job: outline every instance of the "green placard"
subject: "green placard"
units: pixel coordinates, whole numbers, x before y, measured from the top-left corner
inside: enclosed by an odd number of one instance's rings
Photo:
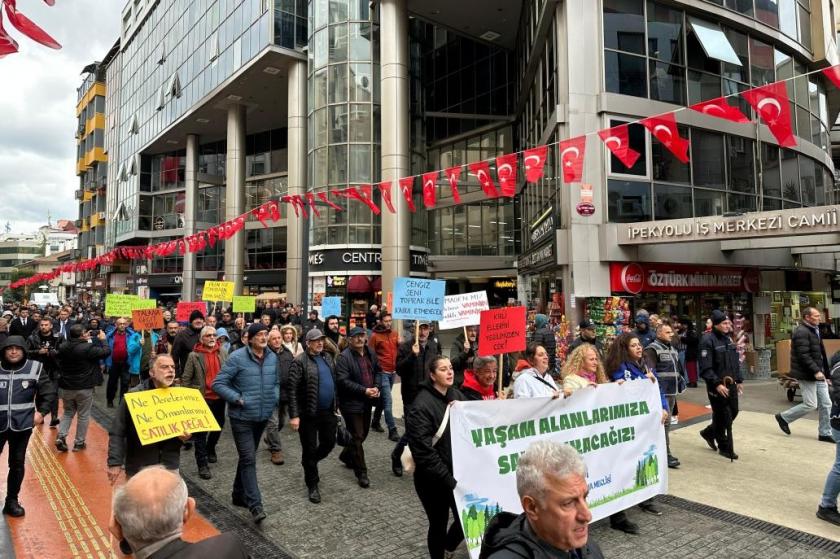
[[[106,294],[105,307],[105,316],[114,317],[131,317],[136,303],[139,299],[137,295],[110,294]]]
[[[132,310],[138,310],[153,309],[157,308],[157,301],[154,299],[136,299],[133,306]]]
[[[256,310],[256,296],[233,296],[233,313],[254,313]]]

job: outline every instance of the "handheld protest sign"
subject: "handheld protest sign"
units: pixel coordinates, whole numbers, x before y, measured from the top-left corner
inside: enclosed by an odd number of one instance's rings
[[[153,309],[157,308],[157,300],[153,299],[144,299],[136,298],[132,306],[132,310],[138,310]]]
[[[213,302],[223,301],[226,302],[232,302],[234,295],[234,283],[227,281],[206,281],[203,286],[202,297],[202,301]]]
[[[523,305],[519,307],[508,307],[488,310],[481,313],[481,326],[478,339],[478,351],[480,355],[494,355],[510,353],[524,350],[526,346],[526,309]]]
[[[233,313],[256,313],[256,296],[241,296],[233,295]]]
[[[139,331],[153,330],[160,329],[164,327],[163,313],[162,309],[155,308],[153,309],[134,309],[132,312],[132,321],[134,330]]]
[[[330,316],[335,316],[339,317],[342,316],[341,312],[341,297],[334,297],[323,297],[321,304],[321,314],[324,319]]]
[[[195,310],[199,310],[205,317],[207,313],[207,305],[203,302],[178,302],[176,308],[176,321],[181,323],[185,322],[189,322],[189,315]]]
[[[461,294],[444,296],[444,302],[443,317],[438,326],[440,330],[454,329],[460,327],[479,325],[481,312],[489,309],[489,307],[486,290]]]
[[[396,319],[435,321],[443,320],[443,308],[445,292],[445,281],[416,278],[397,277],[394,281],[393,309],[391,309],[392,317]]]
[[[131,317],[136,301],[140,299],[135,295],[111,294],[106,294],[105,301],[105,316],[110,317]]]
[[[124,398],[141,444],[146,445],[191,433],[211,431],[220,431],[221,429],[201,393],[197,389],[177,387],[166,388],[127,393]]]

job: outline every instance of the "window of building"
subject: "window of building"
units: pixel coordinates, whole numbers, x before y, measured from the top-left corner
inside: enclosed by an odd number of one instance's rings
[[[706,57],[729,63],[736,65],[740,65],[741,63],[735,51],[726,36],[717,24],[710,23],[693,17],[688,17],[692,32],[689,36],[694,37],[701,47]],[[689,61],[693,55],[696,57],[702,53],[696,52],[692,53],[691,47],[689,50]],[[700,69],[706,69],[715,70],[714,66]],[[703,66],[709,64],[704,59]],[[690,47],[695,46],[691,43]]]
[[[627,222],[648,221],[653,218],[651,209],[651,188],[649,183],[643,182],[616,180],[608,180],[608,209],[610,222]]]

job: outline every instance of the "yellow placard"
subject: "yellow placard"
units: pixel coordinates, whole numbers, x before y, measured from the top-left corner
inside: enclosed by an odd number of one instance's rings
[[[137,295],[110,294],[106,294],[105,309],[105,316],[114,317],[131,317],[135,305],[139,299]]]
[[[256,296],[233,296],[233,313],[252,313],[256,312]]]
[[[146,445],[191,433],[211,431],[220,431],[221,429],[199,390],[180,387],[167,388],[125,393],[125,400],[141,444]]]
[[[132,310],[142,310],[153,309],[157,308],[157,299],[141,299],[139,298],[134,301],[133,305]]]
[[[234,283],[225,281],[206,281],[203,286],[202,301],[215,302],[221,301],[228,302],[232,302],[234,294]]]

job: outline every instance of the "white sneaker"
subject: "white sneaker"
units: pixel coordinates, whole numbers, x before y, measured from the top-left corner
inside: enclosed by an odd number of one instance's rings
[[[678,423],[678,416],[671,416],[670,420],[670,424],[673,425],[679,424]]]

